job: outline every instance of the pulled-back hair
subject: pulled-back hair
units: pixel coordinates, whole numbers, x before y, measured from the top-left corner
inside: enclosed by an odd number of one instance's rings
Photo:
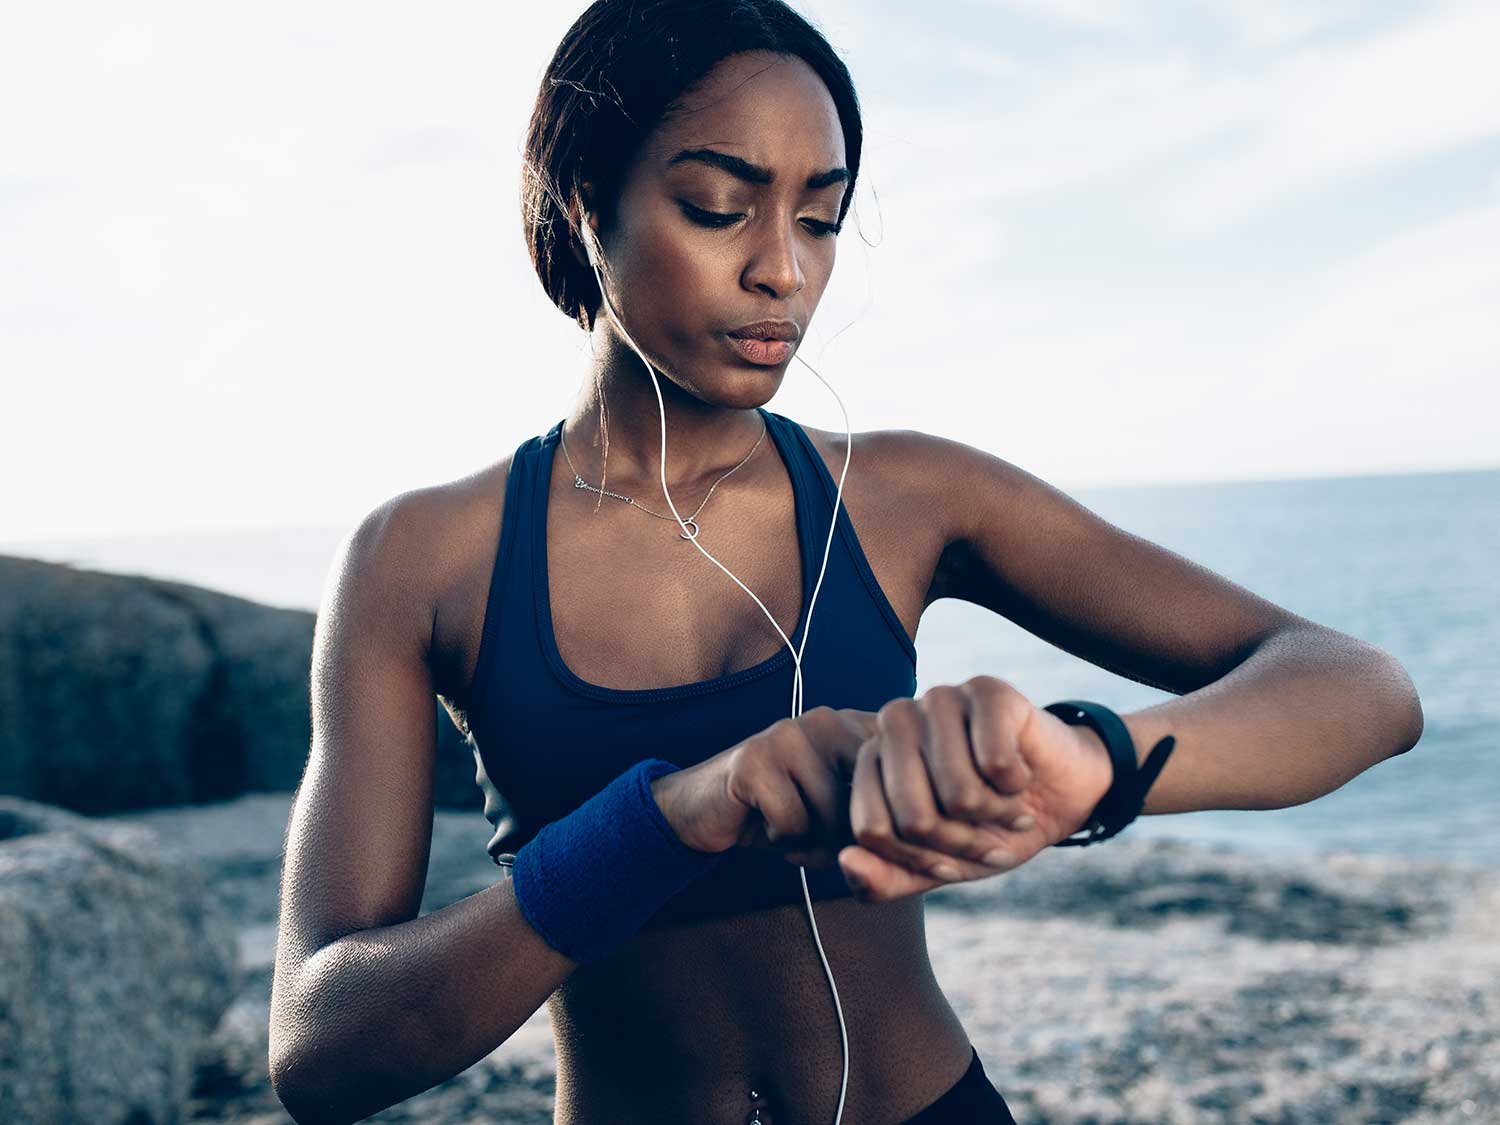
[[[594,191],[587,203],[604,224],[612,224],[625,173],[649,131],[677,109],[677,100],[726,56],[755,49],[801,58],[824,80],[840,116],[850,177],[837,220],[842,222],[852,200],[862,147],[862,117],[850,74],[820,31],[781,0],[596,0],[566,32],[543,76],[527,131],[522,178],[522,222],[534,268],[553,303],[587,331],[591,330],[602,299],[594,276],[571,252],[580,219],[575,202],[587,181]]]

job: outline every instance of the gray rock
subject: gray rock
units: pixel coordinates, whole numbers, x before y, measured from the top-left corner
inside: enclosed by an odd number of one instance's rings
[[[1336,1125],[1500,1121],[1500,887],[1496,868],[1330,853],[1285,859],[1127,835],[1094,848],[1050,850],[1008,875],[934,890],[926,895],[928,944],[935,972],[995,1083],[1025,1125]],[[194,1120],[243,1124],[287,1121],[264,1076],[277,884],[265,861],[278,856],[290,806],[286,796],[257,795],[209,808],[155,810],[128,818],[170,835],[202,857],[217,893],[243,911],[241,941],[250,976],[203,1059]],[[550,1122],[555,1055],[545,1006],[507,1042],[460,1074],[370,1119],[388,1123],[495,1121],[542,1125]],[[485,852],[489,824],[476,812],[436,814],[423,914],[489,886],[499,876]]]
[[[91,821],[59,809],[14,798],[0,798],[0,1120],[10,1125],[80,1121],[109,1125],[164,1125],[184,1120],[200,1050],[241,986],[234,922],[218,903],[196,861],[144,827]]]
[[[931,891],[928,932],[936,973],[1019,1121],[1077,1125],[1368,1125],[1373,1122],[1500,1121],[1500,925],[1500,872],[1491,867],[1337,853],[1275,858],[1169,841],[1121,838],[1089,849],[1052,849],[1004,877]]]
[[[1281,942],[1298,940],[1334,944],[1377,944],[1443,931],[1449,922],[1450,865],[1432,864],[1433,880],[1411,879],[1408,869],[1388,861],[1346,854],[1303,860],[1274,861],[1226,848],[1209,848],[1166,839],[1121,838],[1086,849],[1052,849],[1001,879],[939,888],[928,896],[928,905],[954,911],[1003,909],[1007,914],[1041,918],[1065,915],[1128,928],[1156,929],[1173,920],[1188,918],[1219,922],[1227,932]]]
[[[278,608],[184,583],[75,568],[71,565],[0,555],[0,792],[91,814],[224,800],[249,791],[295,791],[307,761],[311,741],[310,676],[315,614]],[[472,748],[434,696],[438,738],[433,801],[438,807],[481,808]]]
[[[88,813],[194,800],[193,727],[204,719],[200,704],[213,677],[214,652],[188,611],[172,600],[149,595],[140,581],[21,559],[0,558],[0,791]]]

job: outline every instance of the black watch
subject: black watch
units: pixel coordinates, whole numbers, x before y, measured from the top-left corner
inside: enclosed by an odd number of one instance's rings
[[[1115,836],[1139,815],[1147,794],[1175,745],[1175,736],[1164,736],[1152,749],[1144,763],[1138,764],[1133,739],[1123,721],[1108,707],[1087,700],[1065,700],[1048,705],[1043,709],[1070,725],[1087,725],[1098,733],[1108,750],[1113,769],[1113,779],[1108,790],[1095,807],[1083,827],[1053,846],[1085,846]]]

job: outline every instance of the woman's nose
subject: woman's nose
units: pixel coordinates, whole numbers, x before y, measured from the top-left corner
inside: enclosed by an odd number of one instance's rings
[[[778,298],[786,298],[796,293],[806,282],[798,257],[795,230],[779,222],[766,224],[771,229],[760,238],[754,254],[745,271],[745,282],[748,287],[765,291]]]

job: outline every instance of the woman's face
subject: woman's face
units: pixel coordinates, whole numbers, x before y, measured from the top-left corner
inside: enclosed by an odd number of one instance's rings
[[[726,57],[682,103],[683,112],[660,124],[647,138],[624,178],[614,227],[601,232],[610,300],[632,339],[658,369],[689,394],[717,405],[744,407],[763,404],[775,393],[829,280],[835,260],[835,227],[848,177],[842,131],[835,103],[817,73],[801,59],[757,50]],[[796,337],[787,348],[750,346],[748,356],[727,334],[763,319],[788,322]],[[603,308],[598,327],[613,332],[608,308]],[[622,340],[627,355],[639,367],[639,360]]]

